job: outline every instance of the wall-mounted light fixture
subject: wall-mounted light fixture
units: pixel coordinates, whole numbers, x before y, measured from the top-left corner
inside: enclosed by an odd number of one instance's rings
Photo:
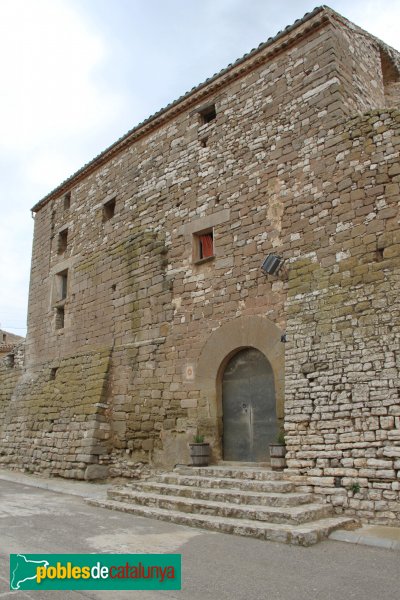
[[[261,267],[264,274],[274,274],[278,272],[281,267],[283,263],[283,259],[281,256],[273,254],[269,254],[265,259]]]

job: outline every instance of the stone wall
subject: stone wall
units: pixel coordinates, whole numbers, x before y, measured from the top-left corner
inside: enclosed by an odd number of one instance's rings
[[[400,177],[400,109],[377,110],[338,124],[325,138],[314,139],[310,146],[311,156],[315,148],[315,167],[323,160],[324,176],[312,167],[309,175],[314,187],[308,198],[312,210],[302,218],[299,208],[293,212],[292,219],[305,222],[304,236],[293,245],[289,269],[288,298],[286,304],[288,341],[286,351],[286,427],[290,473],[325,496],[336,506],[369,519],[379,517],[380,522],[400,522],[400,379],[399,375],[400,303],[400,242],[399,219]],[[285,225],[291,230],[292,224],[288,220]],[[314,238],[305,238],[312,231]]]
[[[109,349],[73,356],[56,363],[57,367],[45,364],[37,371],[24,372],[20,369],[12,369],[1,367],[2,388],[0,393],[1,427],[0,465],[32,472],[42,472],[48,474],[81,479],[85,477],[89,479],[105,475],[105,469],[96,467],[99,455],[104,455],[110,438],[109,423],[106,413],[107,378],[109,359]]]
[[[18,381],[23,373],[25,356],[25,345],[23,341],[18,344],[13,344],[10,352],[4,356],[0,356],[0,432],[2,429],[6,415],[10,407],[12,396]],[[19,340],[23,338],[16,336]]]
[[[12,395],[15,388],[18,380],[21,374],[20,371],[10,367],[6,365],[3,358],[0,364],[0,383],[1,381],[0,390],[0,431],[3,426],[6,412],[9,408]]]
[[[27,345],[27,370],[48,370],[73,356],[105,346],[112,348],[109,376],[108,413],[112,454],[108,450],[98,459],[102,464],[118,463],[117,472],[125,472],[123,460],[134,469],[137,462],[170,465],[188,460],[188,442],[199,427],[213,444],[216,459],[221,454],[216,385],[206,393],[197,379],[197,366],[202,350],[214,331],[235,319],[260,316],[284,332],[284,283],[278,279],[267,279],[259,267],[267,252],[281,250],[282,215],[287,196],[282,181],[283,167],[304,151],[309,136],[319,131],[322,117],[327,126],[347,112],[346,101],[337,77],[338,66],[335,59],[336,32],[327,21],[322,29],[317,21],[313,30],[293,38],[289,48],[282,39],[267,48],[214,93],[211,84],[198,93],[177,116],[138,139],[126,149],[74,185],[67,197],[63,193],[36,212]],[[213,229],[215,257],[209,261],[195,261],[196,233]],[[64,327],[57,329],[56,316],[60,275],[67,272],[67,296],[62,302],[65,318]],[[202,109],[214,101],[217,118],[203,124]],[[265,351],[275,355],[276,333]],[[106,215],[104,207],[115,200],[114,215]],[[232,351],[228,335],[223,344],[227,355]],[[59,244],[67,229],[66,249]],[[300,188],[302,176],[299,172],[295,178]],[[247,342],[257,344],[256,327],[253,340]],[[275,376],[281,382],[282,371]]]

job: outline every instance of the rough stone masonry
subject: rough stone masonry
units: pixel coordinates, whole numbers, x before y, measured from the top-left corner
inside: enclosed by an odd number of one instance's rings
[[[288,455],[287,475],[332,503],[337,509],[380,522],[400,524],[400,381],[399,374],[400,260],[399,195],[400,177],[400,54],[328,8],[322,6],[139,125],[36,204],[34,237],[25,361],[0,366],[0,464],[9,468],[86,479],[120,475],[133,476],[145,465],[164,467],[188,462],[188,443],[198,431],[212,444],[213,461],[224,459],[224,374],[232,358],[242,349],[253,348],[262,353],[273,371],[276,426],[284,425]],[[264,275],[259,266],[271,252],[285,259],[276,275]]]

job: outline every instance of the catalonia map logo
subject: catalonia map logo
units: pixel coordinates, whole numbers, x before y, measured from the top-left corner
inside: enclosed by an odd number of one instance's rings
[[[181,554],[10,554],[10,590],[164,590],[181,590]]]

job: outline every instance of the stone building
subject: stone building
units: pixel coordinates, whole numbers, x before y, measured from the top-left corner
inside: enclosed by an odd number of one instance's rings
[[[22,337],[4,330],[0,329],[0,360],[6,358],[4,357],[9,356],[8,362],[13,362],[14,358],[14,352],[16,347],[24,341],[24,338]]]
[[[321,6],[133,129],[36,204],[25,367],[0,367],[0,463],[5,466],[74,478],[132,474],[139,462],[162,467],[188,462],[188,443],[195,433],[203,433],[212,446],[213,460],[262,462],[268,459],[268,445],[282,425],[286,433],[288,476],[300,484],[311,486],[339,509],[388,522],[400,522],[400,481],[399,318],[400,54],[328,8]],[[282,258],[281,267],[271,275],[260,268],[268,254]]]

